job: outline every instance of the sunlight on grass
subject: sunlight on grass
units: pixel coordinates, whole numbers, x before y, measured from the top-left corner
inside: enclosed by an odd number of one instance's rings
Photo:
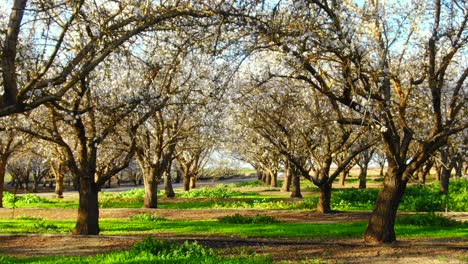
[[[197,235],[221,235],[245,237],[273,237],[296,238],[325,238],[329,239],[340,238],[360,238],[366,227],[366,222],[339,223],[329,224],[305,223],[280,223],[258,224],[239,224],[223,223],[216,220],[198,221],[159,221],[103,219],[100,224],[103,235],[131,235],[155,233],[172,233],[182,235],[192,234]],[[0,228],[3,234],[17,234],[21,233],[48,234],[69,233],[74,226],[74,220],[53,220],[55,221],[37,219],[33,220],[21,220],[0,219]],[[468,238],[468,228],[461,226],[440,227],[434,226],[422,226],[397,224],[396,229],[397,235],[402,237],[461,238]]]

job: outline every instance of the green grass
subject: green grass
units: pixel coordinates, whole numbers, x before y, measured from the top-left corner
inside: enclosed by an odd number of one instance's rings
[[[314,192],[313,196],[308,195],[304,200],[287,199],[288,193],[268,194],[252,191],[242,192],[242,187],[257,187],[260,183],[256,181],[226,185],[222,184],[214,188],[202,188],[188,192],[178,193],[178,197],[188,197],[183,199],[159,199],[159,209],[208,209],[212,208],[233,209],[251,209],[294,210],[315,209],[317,202],[317,188],[309,185],[302,187]],[[439,193],[439,185],[435,183],[422,187],[412,186],[408,187],[398,210],[405,211],[427,212],[444,211],[447,201],[449,211],[468,211],[468,180],[452,180],[450,186],[450,193],[448,197]],[[332,210],[372,210],[379,190],[375,189],[335,189],[332,193]],[[46,199],[33,194],[29,194],[22,196],[15,196],[4,191],[4,206],[8,208],[77,208],[79,203],[75,200],[66,200],[54,198]],[[103,193],[99,195],[100,208],[141,208],[143,204],[144,189],[136,189],[120,193]],[[159,197],[163,196],[160,190]]]
[[[314,238],[332,239],[339,238],[361,238],[366,226],[366,222],[337,223],[331,224],[305,223],[280,223],[246,224],[237,225],[229,223],[224,223],[217,220],[195,221],[159,221],[102,219],[100,222],[101,234],[106,235],[132,235],[156,233],[173,233],[176,235],[212,235],[248,237],[266,237],[305,238],[311,239]],[[38,234],[39,233],[46,234],[69,233],[74,226],[75,221],[71,220],[22,220],[0,219],[0,230],[7,234],[30,233]],[[468,239],[468,228],[459,225],[455,226],[424,226],[409,224],[396,224],[397,237],[422,237],[445,238],[463,238]],[[56,226],[52,228],[47,228],[48,224]]]
[[[51,257],[16,258],[0,256],[0,263],[45,263],[49,264],[56,263],[73,263],[102,263],[104,264],[125,263],[214,263],[272,263],[271,259],[265,257],[251,256],[221,257],[213,250],[200,245],[196,242],[185,242],[181,245],[174,242],[169,242],[159,241],[152,238],[146,238],[144,241],[136,243],[129,251],[119,251],[106,254],[102,254],[94,256],[78,257],[55,256]]]

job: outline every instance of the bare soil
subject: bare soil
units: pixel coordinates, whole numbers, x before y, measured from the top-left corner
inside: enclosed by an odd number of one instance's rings
[[[468,263],[468,247],[467,240],[427,239],[412,240],[408,239],[384,246],[366,245],[361,240],[355,239],[333,240],[275,239],[245,239],[228,236],[177,236],[161,233],[154,236],[160,239],[180,241],[189,240],[196,240],[205,245],[219,249],[225,255],[239,255],[254,252],[258,254],[271,256],[276,261],[289,261],[293,263],[302,260],[319,259],[328,263],[425,263]],[[62,255],[91,255],[113,251],[129,249],[135,242],[141,240],[143,236],[81,236],[59,235],[0,235],[0,254],[19,257]],[[367,221],[371,212],[338,212],[334,214],[324,215],[309,211],[261,210],[233,210],[193,209],[189,210],[137,209],[100,209],[101,218],[121,218],[125,219],[142,212],[150,212],[169,219],[181,219],[190,220],[213,219],[221,216],[239,213],[243,215],[270,215],[287,222],[304,222],[327,223],[357,221]],[[75,219],[76,209],[22,209],[0,209],[0,218],[9,218],[21,216],[30,216],[41,217],[45,219]],[[461,220],[468,220],[468,213],[451,213],[451,217]]]
[[[406,240],[383,246],[367,245],[358,240],[321,241],[313,240],[283,239],[240,239],[233,237],[193,237],[189,236],[175,237],[165,234],[157,234],[155,238],[181,242],[187,240],[195,240],[204,245],[220,250],[221,254],[228,256],[248,255],[254,252],[258,255],[270,256],[274,261],[288,261],[292,263],[306,260],[319,259],[326,263],[419,263],[423,264],[430,263],[466,263],[468,256],[468,247],[465,241],[425,240]],[[18,257],[45,256],[63,255],[68,256],[83,256],[129,249],[135,242],[143,239],[143,237],[81,236],[62,236],[58,235],[46,236],[0,236],[0,254]]]

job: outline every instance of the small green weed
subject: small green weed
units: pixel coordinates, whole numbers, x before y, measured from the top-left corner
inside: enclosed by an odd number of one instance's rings
[[[148,213],[139,213],[141,214],[137,214],[130,217],[130,220],[135,221],[168,221],[168,219],[163,217],[152,215],[154,214]]]

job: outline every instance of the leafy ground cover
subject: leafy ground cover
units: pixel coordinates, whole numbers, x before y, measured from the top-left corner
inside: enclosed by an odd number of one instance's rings
[[[196,189],[189,192],[182,192],[178,191],[176,199],[160,199],[159,208],[166,209],[195,209],[206,208],[229,209],[260,209],[283,210],[315,210],[318,200],[317,195],[307,196],[303,199],[289,199],[287,193],[280,193],[272,195],[270,190],[265,191],[258,181],[252,181],[226,185],[222,184],[214,187]],[[415,186],[408,187],[399,208],[402,211],[429,212],[449,210],[463,212],[468,210],[468,179],[451,181],[450,192],[448,196],[439,194],[438,184],[429,184],[423,187]],[[378,193],[378,189],[359,189],[347,188],[345,189],[335,189],[332,194],[332,208],[336,210],[372,210]],[[53,198],[45,198],[32,194],[17,196],[4,191],[4,203],[6,208],[77,208],[77,200],[64,200]],[[143,204],[144,189],[135,189],[126,192],[116,193],[104,193],[100,195],[100,208],[141,208]],[[158,193],[163,198],[163,192]],[[260,191],[255,191],[256,187]]]

